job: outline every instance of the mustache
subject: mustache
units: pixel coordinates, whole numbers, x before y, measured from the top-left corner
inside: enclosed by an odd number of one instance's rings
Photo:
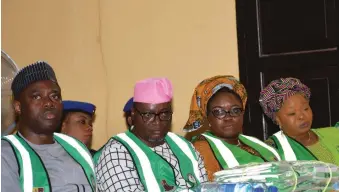
[[[43,114],[50,113],[54,114],[55,115],[59,113],[59,111],[57,109],[53,108],[48,108],[50,109],[43,110]]]
[[[151,142],[161,142],[165,140],[165,138],[163,137],[161,138],[148,138],[148,141]]]

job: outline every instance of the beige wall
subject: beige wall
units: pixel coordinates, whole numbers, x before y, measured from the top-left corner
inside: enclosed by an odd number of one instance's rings
[[[93,147],[98,148],[112,135],[125,130],[124,120],[122,116],[122,109],[125,103],[132,95],[134,82],[147,77],[160,76],[165,76],[172,80],[174,87],[174,108],[173,131],[180,134],[184,134],[181,129],[187,119],[191,95],[196,84],[204,78],[219,74],[232,74],[238,77],[235,7],[234,1],[214,0],[209,1],[197,0],[189,0],[185,1],[177,0],[168,1],[148,0],[139,1],[103,0],[60,0],[56,1],[36,0],[2,0],[2,48],[22,67],[37,60],[47,60],[54,68],[63,91],[63,98],[77,100],[88,101],[97,105],[97,117],[95,125]]]

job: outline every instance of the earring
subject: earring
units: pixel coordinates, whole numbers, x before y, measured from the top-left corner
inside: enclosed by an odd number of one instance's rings
[[[281,125],[279,123],[279,128],[282,135],[284,135],[284,132]]]
[[[134,129],[134,125],[130,126],[130,131],[132,131]]]

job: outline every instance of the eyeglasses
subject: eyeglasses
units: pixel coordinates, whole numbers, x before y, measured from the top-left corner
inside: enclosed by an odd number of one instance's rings
[[[158,115],[160,117],[158,118],[162,121],[167,121],[171,120],[173,112],[171,111],[166,111],[157,113],[147,112],[140,112],[136,107],[135,110],[139,113],[142,118],[144,122],[150,122],[155,120]]]
[[[221,108],[215,108],[217,109],[213,109],[211,112],[215,117],[221,120],[227,116],[228,114],[231,117],[237,117],[243,114],[244,110],[241,108],[233,108],[229,111],[227,111]]]

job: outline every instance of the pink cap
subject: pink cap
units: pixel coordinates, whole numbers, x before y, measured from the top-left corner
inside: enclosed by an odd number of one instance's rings
[[[137,82],[134,89],[134,102],[147,103],[156,104],[163,103],[171,101],[173,96],[172,89],[172,85],[170,81],[166,78],[151,78],[143,80]]]

